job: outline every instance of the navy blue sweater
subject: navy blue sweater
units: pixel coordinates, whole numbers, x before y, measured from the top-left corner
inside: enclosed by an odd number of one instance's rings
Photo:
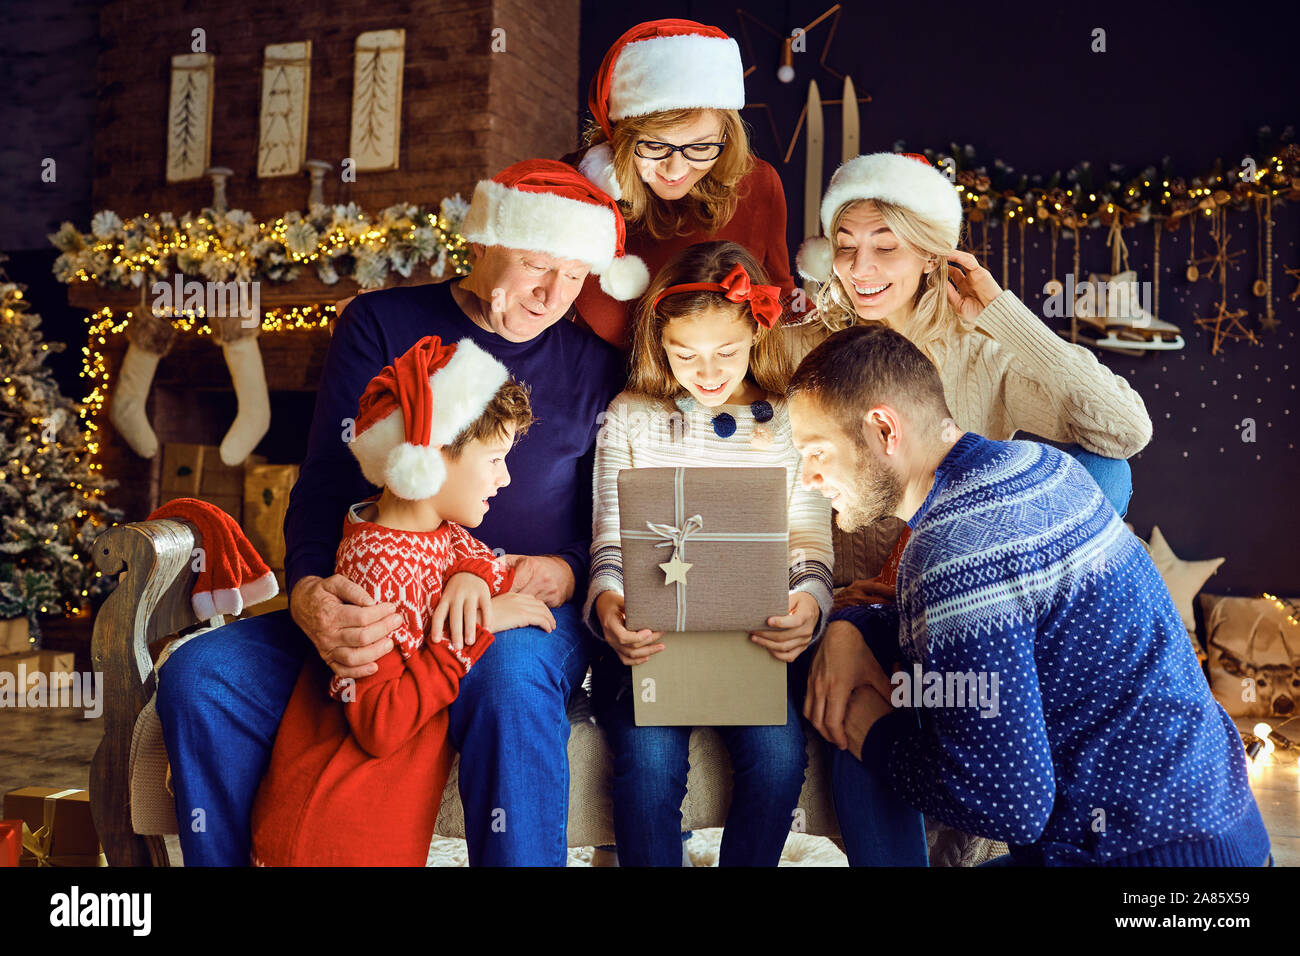
[[[503,553],[532,555],[553,554],[562,557],[573,570],[578,601],[586,594],[591,532],[592,463],[601,414],[626,382],[621,354],[593,334],[562,319],[530,341],[516,344],[479,327],[464,314],[452,297],[450,282],[371,292],[353,299],[336,324],[322,373],[306,456],[290,499],[285,524],[287,589],[306,575],[332,575],[347,506],[375,494],[344,440],[345,421],[357,417],[360,397],[369,381],[422,337],[433,334],[452,344],[467,337],[503,362],[516,379],[528,385],[536,422],[509,453],[506,461],[512,481],[499,492],[474,536]]]
[[[1051,865],[1264,865],[1270,843],[1248,783],[1244,749],[1231,719],[1212,697],[1178,612],[1146,551],[1075,458],[1043,444],[1023,441],[997,442],[969,432],[957,442],[936,471],[933,489],[914,516],[898,574],[899,641],[907,682],[896,676],[895,702],[920,706],[920,730],[907,712],[898,710],[874,724],[863,747],[863,761],[886,761],[893,786],[914,806],[964,831],[1008,842],[1018,862]]]

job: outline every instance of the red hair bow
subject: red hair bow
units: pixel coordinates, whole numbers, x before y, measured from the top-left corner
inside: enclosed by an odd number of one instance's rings
[[[780,286],[753,284],[743,265],[737,263],[719,283],[687,283],[668,287],[655,298],[652,308],[656,307],[665,296],[682,292],[703,291],[722,292],[727,300],[734,303],[747,302],[756,321],[767,329],[774,328],[784,312],[780,300]]]

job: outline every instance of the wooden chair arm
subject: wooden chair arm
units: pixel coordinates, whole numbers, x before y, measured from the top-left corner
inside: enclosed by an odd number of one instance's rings
[[[167,865],[167,853],[161,837],[137,837],[131,826],[130,785],[130,749],[136,719],[156,690],[156,675],[148,648],[149,643],[178,632],[196,623],[190,597],[196,572],[191,568],[191,555],[200,542],[195,527],[185,522],[166,519],[116,525],[99,535],[94,544],[94,563],[104,575],[120,573],[118,583],[99,611],[94,622],[91,653],[93,670],[103,676],[104,735],[91,763],[90,796],[92,816],[110,866]]]

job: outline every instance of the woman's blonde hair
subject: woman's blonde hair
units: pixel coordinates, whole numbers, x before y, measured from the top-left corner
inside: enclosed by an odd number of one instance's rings
[[[935,258],[936,268],[922,275],[910,315],[900,331],[932,361],[938,364],[937,350],[955,335],[973,332],[975,327],[953,308],[947,294],[949,271],[948,257],[952,251],[942,229],[903,206],[878,200],[855,200],[840,207],[833,216],[828,234],[833,250],[842,219],[850,209],[863,204],[872,204],[899,241],[922,258]],[[818,291],[816,302],[819,316],[828,329],[833,332],[858,324],[860,320],[837,274],[832,270],[830,278]]]
[[[662,240],[696,231],[712,233],[724,227],[734,215],[739,202],[738,184],[754,167],[747,128],[738,111],[733,109],[677,109],[621,119],[613,124],[612,137],[608,139],[613,153],[613,165],[622,193],[620,204],[628,228],[639,228],[653,239]],[[727,144],[716,162],[682,199],[674,201],[661,200],[641,178],[636,167],[635,147],[638,140],[650,139],[695,120],[702,111],[712,113],[722,120],[721,140]],[[600,125],[592,123],[585,136],[588,147],[608,140]]]
[[[755,336],[746,377],[768,392],[783,396],[792,371],[786,348],[779,333],[780,326],[769,330],[756,321],[748,303],[732,303],[719,291],[700,291],[675,293],[665,297],[655,308],[654,303],[661,292],[671,286],[688,283],[719,282],[738,264],[743,266],[753,284],[768,284],[768,279],[761,265],[747,249],[735,242],[711,241],[688,246],[670,259],[654,278],[637,305],[630,365],[629,390],[670,405],[678,398],[689,393],[677,381],[670,367],[662,340],[664,330],[671,321],[691,318],[710,308],[732,310],[736,318],[748,321],[753,326]]]

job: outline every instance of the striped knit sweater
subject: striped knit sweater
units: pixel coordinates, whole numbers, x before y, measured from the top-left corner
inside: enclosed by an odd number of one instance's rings
[[[597,597],[607,589],[623,594],[622,560],[617,475],[624,468],[663,467],[786,467],[788,478],[788,514],[791,561],[790,590],[807,592],[815,598],[821,611],[814,640],[823,632],[831,604],[831,508],[828,500],[819,493],[802,488],[799,479],[800,459],[792,441],[788,409],[785,400],[768,395],[774,416],[767,423],[756,423],[749,405],[706,408],[689,396],[677,400],[676,407],[681,414],[680,424],[670,419],[672,411],[655,401],[631,392],[623,392],[610,403],[597,439],[594,470],[592,566],[584,618],[602,635],[591,614]],[[736,421],[735,433],[723,439],[713,430],[712,419],[724,411]]]
[[[994,299],[976,318],[976,333],[954,335],[935,356],[948,405],[959,428],[998,440],[1008,440],[1021,430],[1052,441],[1076,442],[1091,452],[1111,458],[1128,458],[1144,448],[1152,436],[1152,424],[1141,397],[1122,376],[1111,371],[1087,348],[1064,341],[1007,289]],[[875,576],[902,530],[901,520],[887,518],[852,535],[834,529],[836,585]],[[830,333],[817,319],[784,329],[788,351],[795,365]]]
[[[919,707],[921,730],[906,711],[899,709],[874,724],[863,747],[863,761],[886,761],[894,787],[914,806],[964,831],[1008,842],[1017,862],[1053,865],[1264,865],[1270,844],[1249,786],[1241,740],[1230,718],[1211,695],[1175,606],[1148,555],[1075,459],[1052,447],[1032,442],[998,442],[967,432],[938,466],[930,494],[908,523],[912,531],[898,569],[899,644],[909,664],[895,677],[895,699]],[[972,677],[982,690],[973,706]]]

